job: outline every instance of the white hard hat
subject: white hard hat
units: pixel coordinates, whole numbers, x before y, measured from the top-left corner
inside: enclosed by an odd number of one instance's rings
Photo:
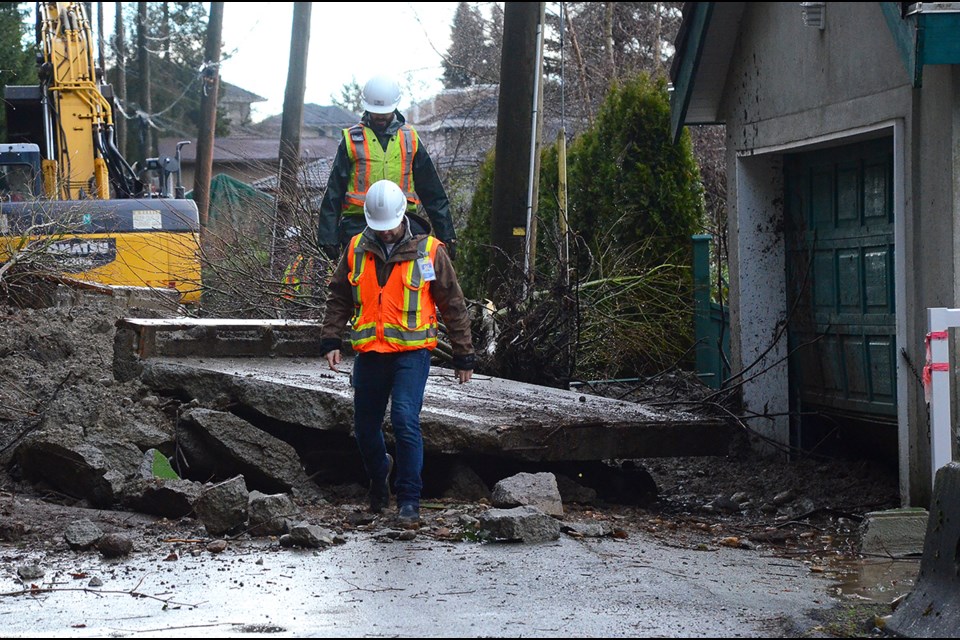
[[[403,219],[407,204],[406,196],[397,184],[390,180],[382,180],[373,184],[368,190],[365,197],[364,214],[368,226],[375,231],[388,231],[394,229],[400,225]]]
[[[400,103],[401,95],[399,86],[392,78],[385,76],[375,76],[365,84],[361,95],[361,105],[365,111],[376,114],[386,114],[393,113]]]

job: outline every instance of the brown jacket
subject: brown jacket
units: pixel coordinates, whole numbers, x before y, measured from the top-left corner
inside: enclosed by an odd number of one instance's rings
[[[453,265],[446,251],[445,246],[441,244],[437,251],[434,269],[436,278],[428,284],[449,337],[454,357],[454,368],[464,370],[473,370],[475,360],[470,319],[467,312],[465,299],[457,279]],[[348,280],[349,269],[346,250],[341,256],[337,266],[329,282],[329,290],[321,333],[321,357],[330,351],[342,348],[342,337],[345,327],[354,314],[352,287]],[[383,286],[394,268],[401,263],[417,259],[417,245],[425,234],[420,233],[414,217],[408,215],[408,223],[404,238],[394,248],[388,260],[384,257],[383,247],[372,230],[365,228],[357,250],[371,253],[376,259],[378,281]]]

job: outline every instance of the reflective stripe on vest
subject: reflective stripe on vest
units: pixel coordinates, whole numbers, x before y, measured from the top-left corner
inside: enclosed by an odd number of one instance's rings
[[[408,202],[408,210],[415,210],[420,201],[415,192],[413,177],[413,160],[419,145],[419,139],[415,130],[408,125],[403,125],[389,141],[385,151],[374,132],[367,127],[358,124],[343,131],[347,152],[352,164],[353,172],[343,204],[342,215],[362,215],[366,191],[374,183],[383,179],[388,179],[399,185],[404,192]]]
[[[301,266],[304,262],[303,254],[298,254],[285,270],[283,282],[284,286],[282,295],[286,299],[292,300],[300,293],[302,280],[301,270]],[[307,269],[309,269],[310,261],[307,261]]]
[[[298,254],[285,270],[285,283],[291,285],[299,284],[300,279],[298,274],[301,262],[303,260],[303,256]]]
[[[423,280],[418,260],[411,260],[395,264],[384,287],[380,287],[377,277],[375,258],[372,254],[357,251],[362,233],[351,240],[347,256],[349,270],[348,279],[352,287],[355,312],[351,321],[350,340],[355,351],[364,352],[371,351],[385,353],[427,348],[432,350],[437,344],[438,328],[436,307],[428,281]],[[434,263],[440,242],[431,235],[418,242],[417,259],[427,257]]]

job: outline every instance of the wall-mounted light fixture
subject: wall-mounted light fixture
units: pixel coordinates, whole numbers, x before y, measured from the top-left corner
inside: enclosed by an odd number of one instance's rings
[[[825,23],[825,2],[800,2],[803,21],[805,26],[817,28],[823,30]]]

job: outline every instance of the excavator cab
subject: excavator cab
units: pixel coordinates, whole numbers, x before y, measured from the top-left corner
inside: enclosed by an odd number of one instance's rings
[[[41,168],[41,157],[38,145],[22,143],[0,145],[0,202],[20,202],[36,199],[43,193]]]

